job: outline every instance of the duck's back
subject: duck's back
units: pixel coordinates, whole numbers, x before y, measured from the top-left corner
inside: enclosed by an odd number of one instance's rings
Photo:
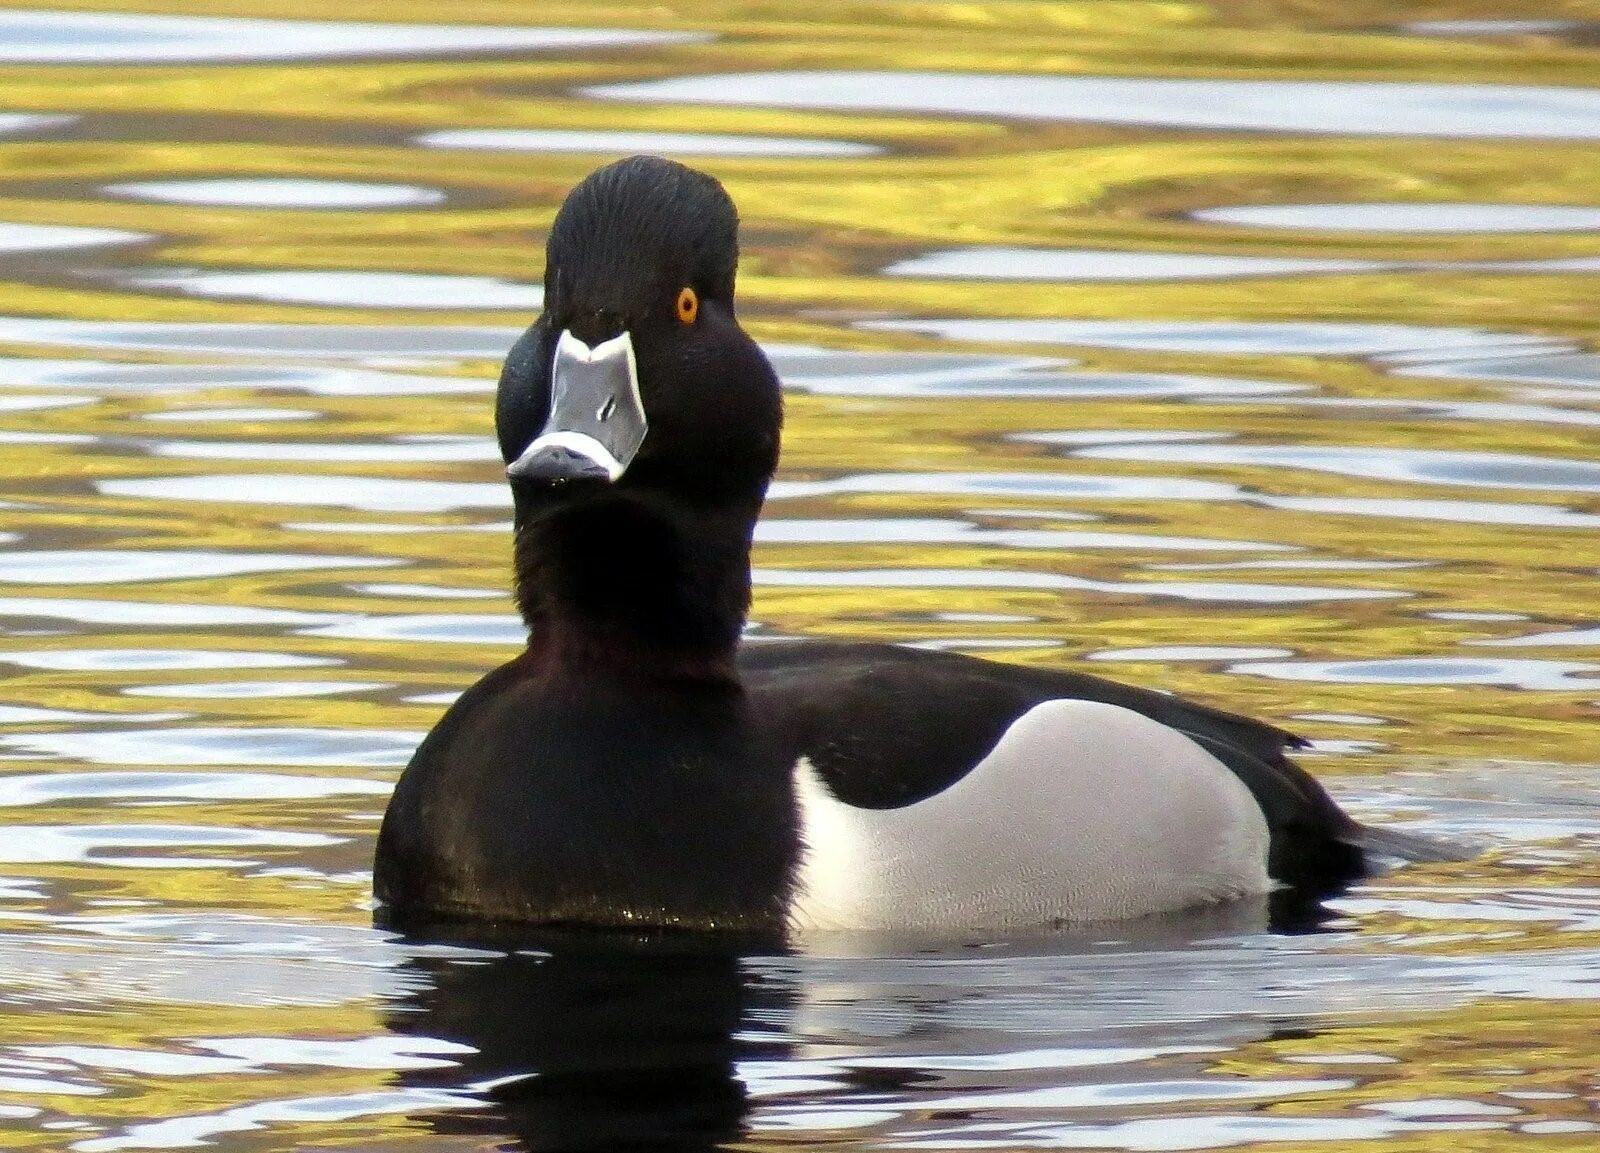
[[[1278,881],[1310,894],[1324,893],[1362,872],[1364,858],[1351,841],[1358,829],[1311,777],[1284,756],[1299,741],[1280,729],[1173,697],[1083,675],[1005,665],[955,655],[881,645],[780,642],[746,644],[740,656],[750,707],[794,760],[805,847],[795,906],[816,925],[924,921],[927,927],[1123,917],[1263,892]]]

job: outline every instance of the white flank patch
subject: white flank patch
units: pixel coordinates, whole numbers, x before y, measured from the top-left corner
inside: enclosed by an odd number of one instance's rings
[[[1192,907],[1269,891],[1267,823],[1250,793],[1228,768],[1177,731],[1129,710],[1097,702],[1058,699],[1036,706],[1013,723],[992,752],[966,776],[933,797],[899,809],[863,809],[837,801],[806,757],[794,766],[805,848],[790,916],[796,932],[839,930],[962,930],[1120,919]]]

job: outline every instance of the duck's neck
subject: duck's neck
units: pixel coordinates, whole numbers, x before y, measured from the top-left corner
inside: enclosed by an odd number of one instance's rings
[[[709,681],[736,687],[735,654],[750,601],[749,558],[756,508],[684,509],[639,495],[619,492],[568,503],[523,520],[516,535],[517,604],[530,630],[529,653],[535,663],[554,673],[604,680]]]

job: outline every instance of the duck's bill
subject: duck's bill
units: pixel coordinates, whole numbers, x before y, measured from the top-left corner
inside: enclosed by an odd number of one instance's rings
[[[623,475],[644,440],[647,424],[639,389],[636,363],[629,335],[625,332],[592,348],[565,330],[558,340],[552,368],[552,404],[545,426],[506,471],[511,478],[538,481],[595,479],[614,482]]]

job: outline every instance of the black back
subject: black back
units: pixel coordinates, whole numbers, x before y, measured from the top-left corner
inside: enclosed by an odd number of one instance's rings
[[[1273,878],[1297,888],[1325,893],[1363,872],[1363,856],[1354,841],[1358,828],[1314,779],[1284,754],[1304,742],[1282,729],[1170,695],[1083,674],[999,664],[961,655],[880,645],[801,641],[748,643],[740,652],[740,669],[754,715],[771,731],[770,739],[796,756],[807,755],[836,798],[866,808],[894,808],[914,803],[950,787],[991,751],[1012,722],[1034,706],[1055,699],[1091,700],[1128,708],[1188,735],[1236,774],[1261,806],[1272,838],[1268,867]]]

